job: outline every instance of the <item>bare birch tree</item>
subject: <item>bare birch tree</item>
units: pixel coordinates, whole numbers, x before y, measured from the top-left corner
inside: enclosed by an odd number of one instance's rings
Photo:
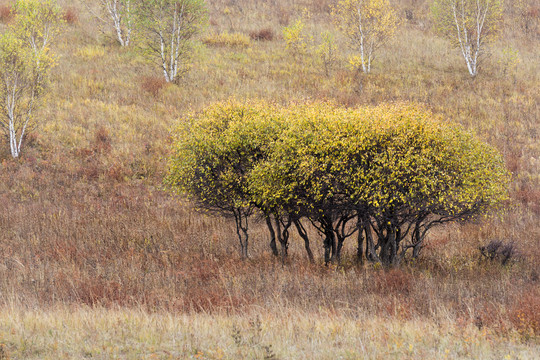
[[[167,82],[176,82],[188,69],[192,54],[194,37],[199,33],[207,18],[206,8],[203,0],[147,0],[138,2],[137,11],[138,23],[140,27],[142,40],[142,47],[145,53],[152,57],[161,68]]]
[[[14,23],[9,30],[0,36],[0,128],[6,133],[9,140],[11,154],[14,159],[20,156],[22,144],[25,136],[34,124],[34,112],[46,87],[50,70],[54,64],[55,59],[49,50],[49,44],[58,32],[61,21],[61,11],[54,0],[18,0],[15,4],[16,15]]]
[[[496,39],[500,33],[502,20],[502,0],[435,0],[433,7],[433,13],[437,23],[438,30],[451,41],[454,46],[460,49],[466,63],[469,74],[474,78],[477,74],[482,60],[486,54],[486,45]]]
[[[11,29],[23,42],[23,43],[31,48],[34,53],[35,59],[39,60],[40,54],[48,52],[48,48],[52,40],[59,32],[62,21],[61,9],[57,4],[56,0],[17,0],[14,6],[15,21]]]
[[[132,33],[134,28],[134,14],[135,0],[101,0],[99,1],[102,14],[93,13],[99,20],[105,24],[110,24],[116,34],[116,39],[121,46],[126,47],[130,45],[132,37]]]
[[[353,58],[353,63],[365,73],[369,73],[377,50],[382,46],[395,34],[399,21],[395,10],[388,0],[340,0],[333,12],[336,24],[344,33],[348,37],[351,44],[360,54]]]

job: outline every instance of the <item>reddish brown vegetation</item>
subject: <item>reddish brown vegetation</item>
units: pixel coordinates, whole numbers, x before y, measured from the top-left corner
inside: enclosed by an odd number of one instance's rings
[[[146,92],[150,94],[155,97],[157,97],[162,88],[166,85],[166,81],[161,77],[158,77],[148,76],[143,78],[141,84],[141,88]]]
[[[70,25],[74,25],[74,24],[78,23],[79,19],[79,15],[77,9],[73,8],[74,7],[69,7],[64,11],[63,18],[66,23]]]
[[[274,38],[274,33],[272,29],[268,28],[263,28],[265,29],[255,30],[250,32],[250,38],[257,41],[272,41]]]
[[[158,189],[157,177],[125,182],[124,178],[136,179],[134,173],[117,164],[117,168],[110,166],[108,158],[115,150],[109,131],[102,127],[96,129],[89,148],[78,150],[75,159],[27,159],[22,162],[5,161],[2,166],[0,200],[4,209],[0,214],[0,226],[3,230],[0,264],[0,292],[13,295],[7,301],[44,306],[59,304],[85,304],[93,306],[142,306],[151,311],[192,312],[244,312],[255,306],[292,306],[307,310],[322,308],[337,312],[359,311],[402,319],[438,317],[441,308],[457,321],[501,331],[516,330],[538,332],[538,303],[535,296],[520,296],[536,285],[529,270],[535,258],[527,257],[508,268],[496,262],[483,263],[475,259],[475,237],[480,236],[476,226],[463,227],[463,234],[451,238],[443,232],[434,237],[433,249],[427,248],[420,262],[403,268],[386,270],[353,265],[353,245],[343,267],[328,267],[295,257],[303,253],[301,240],[293,238],[290,263],[284,265],[270,254],[264,224],[254,225],[252,259],[244,262],[239,258],[233,224],[229,221],[199,214],[170,195]],[[452,255],[458,240],[470,255]],[[525,224],[524,231],[530,231],[532,224]],[[61,169],[54,164],[65,163]]]
[[[405,270],[397,268],[399,269],[392,269],[376,274],[375,281],[375,286],[377,293],[382,294],[387,294],[406,295],[413,290],[412,288],[414,284],[411,277],[411,274],[408,274]]]
[[[524,293],[517,297],[510,311],[510,319],[512,323],[523,336],[530,337],[537,335],[540,335],[540,292],[536,290],[532,290]]]
[[[12,19],[14,14],[13,15],[12,6],[10,5],[0,5],[0,22],[7,23]]]

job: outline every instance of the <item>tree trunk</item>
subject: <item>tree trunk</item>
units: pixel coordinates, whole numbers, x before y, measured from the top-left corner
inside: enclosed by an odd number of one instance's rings
[[[325,227],[325,238],[324,242],[325,256],[325,264],[332,263],[334,263],[336,258],[337,249],[336,244],[335,234],[332,228]]]
[[[297,219],[293,221],[295,225],[299,234],[303,239],[305,244],[305,248],[310,262],[314,264],[314,257],[312,252],[310,248],[310,244],[308,236],[306,231],[299,219]]]
[[[339,264],[341,261],[341,256],[343,245],[346,237],[341,234],[336,234],[337,240],[337,244],[336,259]]]
[[[270,236],[271,237],[270,246],[272,253],[274,256],[278,256],[279,254],[277,247],[276,240],[276,236],[270,215],[267,215],[265,218],[267,226],[269,230]]]
[[[417,224],[415,227],[413,239],[413,258],[417,258],[419,255],[422,248],[423,238],[420,231],[420,226],[417,222]]]
[[[358,225],[359,229],[358,227],[357,244],[357,262],[361,264],[363,263],[363,244],[364,240],[363,231],[362,232],[363,228],[359,223]]]
[[[388,266],[393,265],[396,259],[397,254],[396,237],[396,233],[395,229],[391,225],[386,229],[386,233],[382,240],[380,258],[384,266]]]
[[[363,225],[365,233],[366,239],[366,250],[365,255],[367,260],[371,262],[376,262],[380,261],[375,249],[375,246],[373,240],[370,222],[369,223],[369,218],[365,217],[363,220]]]
[[[276,217],[275,219],[278,239],[281,245],[281,251],[282,261],[284,262],[288,255],[288,246],[289,234],[288,230],[291,224],[291,223],[290,219],[287,223],[283,224],[282,225],[281,220]]]
[[[242,228],[242,232],[244,233],[244,251],[242,255],[243,258],[246,259],[249,257],[248,252],[248,244],[249,236],[247,230],[247,228]]]
[[[241,255],[243,259],[248,258],[248,242],[249,238],[248,231],[248,222],[246,214],[242,214],[242,210],[234,211],[234,215],[236,226],[236,230],[240,245]],[[243,216],[245,219],[245,225],[243,225]]]

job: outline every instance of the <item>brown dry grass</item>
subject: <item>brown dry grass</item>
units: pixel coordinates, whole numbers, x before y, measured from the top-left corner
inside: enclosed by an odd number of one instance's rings
[[[12,7],[10,4],[0,4],[0,22],[4,23],[8,23],[13,18],[13,14]]]
[[[433,34],[429,22],[427,1],[399,1],[405,22],[399,36],[380,52],[371,76],[360,76],[346,66],[349,52],[343,39],[336,33],[340,54],[335,70],[327,78],[316,56],[310,53],[294,61],[279,36],[282,27],[299,16],[306,5],[312,14],[306,29],[316,40],[322,30],[332,30],[327,1],[257,2],[243,1],[212,3],[209,34],[230,33],[259,34],[263,31],[276,36],[250,42],[248,47],[200,47],[192,70],[179,86],[162,86],[158,71],[132,49],[121,49],[112,38],[96,32],[96,23],[83,8],[63,2],[77,10],[80,19],[65,31],[55,49],[61,54],[48,103],[39,114],[40,128],[26,141],[22,160],[11,160],[5,146],[0,153],[0,303],[16,309],[48,309],[52,313],[64,306],[88,305],[102,310],[120,307],[189,317],[228,316],[246,326],[245,316],[287,308],[303,320],[322,313],[334,316],[357,316],[371,323],[392,324],[394,333],[422,323],[456,329],[488,331],[498,344],[510,338],[531,348],[538,340],[538,304],[540,244],[540,144],[538,140],[540,111],[538,32],[518,11],[508,12],[503,39],[495,45],[477,80],[469,80],[458,52]],[[372,104],[384,101],[416,101],[475,132],[502,152],[513,175],[510,204],[505,214],[462,226],[449,226],[433,232],[419,261],[389,271],[368,265],[359,266],[353,261],[354,244],[349,243],[343,267],[327,267],[306,262],[300,239],[293,236],[290,261],[285,265],[271,257],[264,225],[252,224],[251,260],[240,261],[232,222],[195,212],[189,203],[162,190],[161,180],[165,169],[170,130],[183,113],[231,96],[268,99],[280,103],[326,98],[345,105]],[[494,239],[515,243],[522,256],[507,266],[483,260],[478,249]],[[518,50],[521,61],[509,75],[499,61],[506,47]],[[419,352],[409,358],[444,357],[444,349],[433,342],[425,346],[442,352]],[[455,329],[440,336],[456,346],[465,340]],[[12,354],[22,354],[23,342],[7,344]],[[488,352],[485,342],[467,357]],[[485,358],[502,358],[507,354],[490,352]],[[319,260],[321,247],[311,229]],[[462,358],[464,353],[452,350],[449,357]],[[381,348],[376,359],[393,351]],[[340,323],[323,320],[330,327]],[[382,332],[381,341],[389,340]],[[346,341],[344,349],[354,344]]]

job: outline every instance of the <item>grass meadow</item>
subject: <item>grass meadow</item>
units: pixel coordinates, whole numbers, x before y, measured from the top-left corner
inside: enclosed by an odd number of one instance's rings
[[[141,56],[136,47],[122,48],[115,43],[111,30],[99,24],[87,7],[95,10],[99,1],[58,1],[66,10],[66,25],[54,48],[59,58],[45,106],[38,112],[39,127],[27,137],[21,160],[11,160],[7,141],[0,148],[0,359],[536,359],[540,353],[540,11],[535,1],[506,2],[502,37],[493,44],[478,77],[471,80],[460,53],[434,31],[427,0],[392,0],[402,20],[398,34],[379,51],[371,74],[363,76],[349,66],[348,59],[352,52],[332,22],[330,0],[208,0],[209,23],[193,56],[192,68],[179,85],[165,84],[157,67]],[[346,242],[346,256],[341,266],[323,266],[321,242],[312,243],[318,262],[310,264],[304,254],[302,240],[293,233],[289,261],[285,264],[271,255],[265,225],[252,224],[250,259],[241,261],[233,221],[197,212],[187,200],[164,191],[163,183],[171,131],[185,113],[231,97],[262,99],[278,103],[328,100],[348,106],[404,101],[420,103],[477,134],[501,152],[513,177],[506,211],[465,225],[449,225],[433,231],[419,260],[391,270],[354,262],[355,244]],[[303,16],[308,49],[300,54],[287,49],[281,30]],[[513,246],[515,254],[507,265],[481,256],[479,249],[494,239]],[[333,32],[338,52],[328,72],[315,49],[322,40],[322,31]],[[0,29],[9,22],[9,1],[0,1]]]

